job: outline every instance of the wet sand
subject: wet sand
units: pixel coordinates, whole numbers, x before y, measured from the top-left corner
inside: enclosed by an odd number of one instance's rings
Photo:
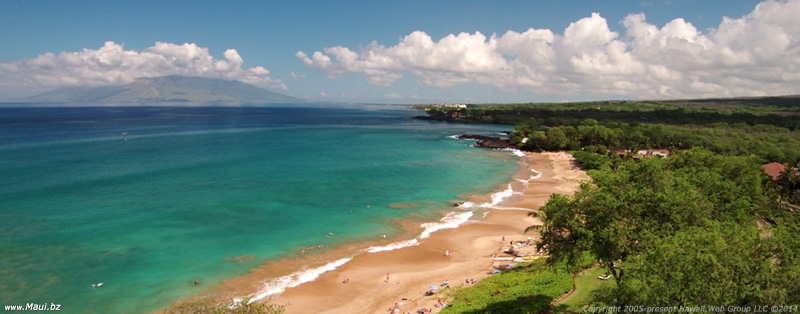
[[[517,192],[496,208],[478,211],[473,219],[457,228],[440,230],[419,241],[419,245],[389,251],[352,255],[354,251],[372,244],[364,243],[334,249],[318,255],[305,256],[298,260],[284,260],[263,265],[253,270],[248,275],[226,281],[214,294],[219,295],[239,296],[251,294],[263,288],[263,282],[304,269],[304,265],[321,265],[344,258],[353,258],[334,270],[325,272],[312,281],[287,289],[270,302],[288,305],[285,313],[365,313],[388,312],[397,305],[402,313],[414,313],[422,307],[438,312],[436,296],[425,296],[429,286],[449,281],[449,286],[462,286],[467,279],[479,280],[489,276],[491,271],[510,262],[492,261],[492,255],[509,256],[501,252],[509,246],[509,241],[526,241],[529,237],[535,241],[538,237],[537,232],[523,233],[526,227],[542,223],[536,218],[527,216],[528,212],[543,205],[553,193],[570,194],[579,189],[579,181],[588,180],[588,174],[573,168],[572,155],[563,153],[527,153],[520,161],[521,170],[513,177],[512,185]],[[422,229],[410,226],[406,239],[414,238]],[[522,182],[538,173],[529,170],[534,169],[542,174],[538,179]],[[532,253],[535,246],[522,248]],[[349,279],[349,283],[342,283],[345,278]],[[376,241],[376,245],[386,244]],[[446,256],[448,250],[452,255]]]

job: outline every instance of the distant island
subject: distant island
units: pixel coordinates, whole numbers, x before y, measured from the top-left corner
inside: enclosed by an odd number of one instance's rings
[[[139,78],[129,84],[118,86],[84,87],[65,87],[46,92],[17,101],[14,103],[41,103],[64,104],[74,103],[89,104],[144,103],[228,103],[251,104],[288,103],[306,102],[301,99],[287,95],[267,90],[253,85],[231,80],[181,76],[174,75],[161,77]]]

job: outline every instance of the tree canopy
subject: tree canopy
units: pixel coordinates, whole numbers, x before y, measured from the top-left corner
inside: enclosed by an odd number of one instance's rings
[[[577,163],[592,176],[592,182],[583,184],[574,196],[553,195],[544,207],[531,214],[541,216],[544,226],[529,227],[542,233],[537,245],[550,251],[549,264],[578,265],[587,252],[598,258],[616,282],[595,292],[594,303],[610,305],[682,306],[722,305],[752,306],[800,303],[800,197],[797,168],[800,163],[800,99],[794,96],[780,97],[663,101],[610,101],[556,104],[471,105],[455,114],[449,110],[428,111],[428,119],[467,122],[484,122],[516,124],[510,140],[519,149],[530,151],[571,151]],[[776,182],[760,166],[769,162],[780,162],[787,167]],[[640,158],[636,152],[664,147],[673,154],[667,158]]]
[[[575,262],[583,251],[591,251],[615,278],[617,286],[599,292],[597,301],[609,304],[642,304],[670,306],[694,306],[714,304],[737,305],[781,304],[787,302],[800,303],[800,291],[787,280],[799,278],[797,227],[792,216],[781,225],[769,225],[762,222],[788,215],[774,203],[774,193],[764,189],[767,178],[752,157],[721,156],[704,149],[692,149],[668,158],[652,158],[623,161],[615,169],[593,170],[593,184],[582,184],[580,191],[573,196],[555,195],[539,210],[545,224],[538,246],[548,248],[553,262],[564,261]]]

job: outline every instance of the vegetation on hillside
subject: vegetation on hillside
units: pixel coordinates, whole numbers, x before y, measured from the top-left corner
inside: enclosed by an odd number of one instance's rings
[[[573,124],[564,124],[542,127],[546,123],[535,119],[531,119],[518,125],[512,135],[512,142],[522,149],[530,151],[575,150],[584,150],[605,155],[611,150],[617,151],[624,150],[635,152],[642,149],[664,148],[671,150],[680,150],[701,147],[723,155],[749,156],[754,155],[760,158],[761,162],[775,161],[796,164],[800,159],[800,130],[795,131],[770,125],[758,125],[752,126],[742,123],[731,125],[720,123],[706,126],[611,122],[599,122],[593,119],[586,119]]]
[[[544,222],[539,248],[548,248],[551,256],[547,263],[554,267],[563,263],[572,267],[579,266],[586,251],[598,258],[605,272],[613,275],[613,283],[593,292],[589,302],[597,305],[697,306],[744,306],[800,304],[800,240],[800,215],[797,167],[800,162],[800,97],[757,98],[647,102],[596,102],[569,104],[534,104],[469,106],[465,108],[435,108],[427,111],[430,119],[467,122],[513,123],[512,143],[522,150],[537,151],[570,150],[580,167],[590,173],[593,183],[582,185],[580,191],[572,196],[555,195],[536,213]],[[765,174],[761,165],[769,162],[783,163],[786,169],[777,181]],[[638,150],[664,149],[670,151],[671,157],[640,156]]]
[[[490,105],[469,105],[465,108],[455,108],[449,107],[435,108],[417,107],[426,110],[428,119],[448,121],[511,124],[520,124],[531,118],[549,122],[553,125],[569,125],[585,119],[594,119],[600,121],[634,122],[684,125],[688,124],[701,125],[745,123],[752,126],[760,124],[777,126],[793,130],[800,130],[800,96],[784,96],[778,97],[716,99],[661,101],[603,101],[568,103],[537,103]]]
[[[767,185],[761,168],[748,157],[723,156],[701,149],[692,149],[668,158],[649,158],[638,161],[627,160],[606,169],[592,171],[593,184],[584,184],[574,196],[555,195],[539,212],[545,224],[539,246],[548,248],[553,261],[577,262],[579,255],[588,250],[601,259],[607,271],[614,276],[617,285],[600,291],[595,301],[610,305],[648,304],[655,306],[698,306],[714,304],[735,305],[800,304],[800,274],[798,214],[786,211],[776,202],[778,193]]]
[[[164,310],[162,314],[280,314],[284,312],[286,306],[264,302],[250,302],[250,299],[246,298],[239,300],[230,299],[226,301],[222,301],[210,298],[206,298],[188,302],[182,303]]]
[[[562,262],[550,268],[544,260],[537,260],[530,263],[523,263],[511,269],[490,277],[483,279],[474,286],[467,288],[457,288],[451,292],[446,292],[445,298],[451,303],[440,313],[506,313],[510,314],[519,313],[540,313],[548,308],[553,301],[569,292],[573,288],[572,273],[596,263],[596,259],[588,253],[580,256],[575,265],[570,266]]]

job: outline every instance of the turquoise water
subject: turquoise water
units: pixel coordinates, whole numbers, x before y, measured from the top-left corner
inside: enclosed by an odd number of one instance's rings
[[[489,193],[507,180],[519,166],[446,136],[464,133],[490,134],[510,129],[502,126],[450,124],[409,119],[418,112],[397,107],[369,106],[357,108],[191,108],[163,107],[115,108],[0,108],[0,304],[7,305],[31,303],[59,303],[63,313],[147,313],[227,279],[244,274],[261,263],[294,254],[305,246],[322,244],[329,248],[381,234],[395,235],[403,231],[390,220],[415,212],[435,218],[463,193]],[[389,204],[415,204],[400,210]],[[200,287],[193,286],[195,278],[204,284]],[[96,289],[90,285],[101,282],[105,283]]]

